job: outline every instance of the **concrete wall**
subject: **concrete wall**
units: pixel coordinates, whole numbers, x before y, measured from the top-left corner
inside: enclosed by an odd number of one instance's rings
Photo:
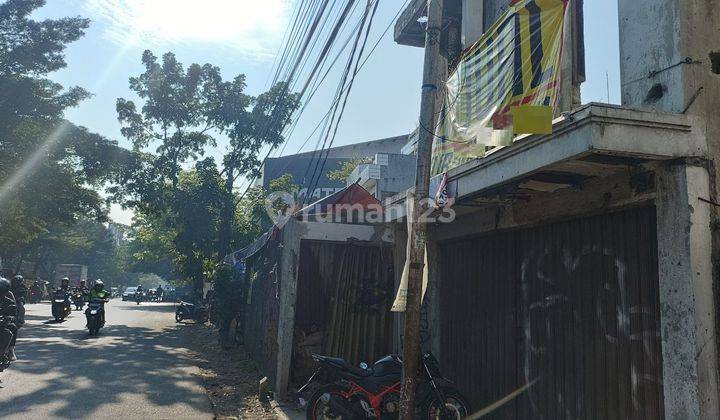
[[[278,348],[277,373],[275,383],[276,395],[283,396],[288,388],[292,358],[296,300],[300,249],[302,240],[336,241],[340,242],[350,240],[393,243],[393,231],[384,225],[357,225],[333,223],[301,222],[291,218],[282,230],[282,250],[280,271],[280,309],[277,340]]]
[[[380,164],[381,177],[378,183],[378,194],[377,198],[383,201],[392,196],[413,186],[415,180],[416,162],[416,157],[413,155],[389,154],[377,154],[375,163]]]
[[[361,164],[349,175],[346,181],[347,186],[359,181],[360,185],[377,198],[382,201],[410,188],[414,183],[416,166],[416,157],[413,155],[397,154],[376,154],[372,164]]]
[[[708,203],[702,201],[709,193],[709,178],[707,170],[703,167],[681,164],[668,164],[658,171],[656,208],[657,212],[659,269],[665,412],[665,418],[698,418],[715,419],[720,416],[718,401],[718,365],[715,341],[715,318],[711,253],[710,209]]]
[[[463,0],[462,17],[462,44],[463,48],[467,48],[480,38],[484,32],[484,16],[483,12],[484,8],[484,0]]]
[[[580,187],[564,189],[552,194],[540,195],[526,202],[521,201],[489,204],[480,209],[456,205],[455,210],[459,213],[465,213],[458,216],[455,222],[430,226],[429,231],[433,240],[442,241],[496,230],[523,227],[588,215],[609,212],[627,207],[650,202],[655,199],[655,190],[635,181],[634,177],[651,177],[651,173],[630,170],[612,176],[588,181]]]
[[[686,190],[691,201],[696,188],[707,180],[709,185],[702,193],[707,200],[718,202],[719,166],[715,161],[720,154],[720,77],[713,61],[714,52],[720,52],[720,0],[619,0],[622,100],[624,105],[686,114],[698,117],[700,121],[692,128],[706,137],[708,152],[707,171],[692,168],[668,170],[667,176],[675,180],[675,186],[669,181],[663,184],[666,191]],[[702,350],[694,367],[698,376],[694,378],[681,368],[683,362],[693,364],[693,360],[679,360],[677,365],[668,365],[665,381],[678,389],[675,395],[666,395],[666,413],[669,418],[718,418],[717,350],[718,338],[714,328],[718,315],[716,305],[718,294],[716,280],[720,274],[720,237],[717,230],[718,207],[702,202],[690,205],[691,214],[687,215],[685,209],[678,209],[675,216],[689,218],[684,231],[671,224],[667,225],[669,235],[689,241],[687,258],[693,258],[692,263],[702,269],[678,273],[679,268],[666,267],[663,283],[670,279],[679,279],[686,288],[665,296],[670,304],[664,314],[668,316],[668,333],[682,327],[687,334],[693,325],[673,323],[673,311],[689,310],[695,317],[695,327],[708,324],[709,320],[696,318],[708,312],[715,317],[708,330],[702,329],[700,337],[687,336],[676,340],[669,334],[667,345],[668,349],[698,346],[696,340],[702,341]],[[707,252],[705,235],[712,235],[712,250]],[[703,289],[701,293],[687,285],[687,281]],[[708,263],[712,263],[712,274],[706,272]],[[677,354],[669,353],[667,357],[680,358]],[[697,282],[696,276],[704,276],[702,282]]]
[[[661,110],[680,113],[684,108],[684,90],[682,84],[682,74],[683,68],[679,67],[659,74],[653,78],[647,77],[651,71],[658,71],[679,62],[685,58],[680,50],[680,13],[678,0],[619,0],[620,62],[622,93],[622,104],[626,106]],[[663,96],[655,100],[646,100],[652,87],[657,84],[662,85]]]

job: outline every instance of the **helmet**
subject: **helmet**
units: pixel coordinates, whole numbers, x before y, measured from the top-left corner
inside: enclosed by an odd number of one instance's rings
[[[63,284],[69,284],[70,281],[68,277],[64,277],[63,279],[62,277],[61,284],[65,285]]]
[[[95,282],[94,287],[94,289],[98,291],[103,290],[104,286],[104,282],[103,284],[102,280],[99,279]]]
[[[3,296],[10,291],[11,287],[11,283],[7,279],[0,277],[0,296]]]
[[[24,279],[22,275],[15,275],[11,281],[11,285],[13,286],[16,286],[23,283]]]
[[[80,280],[79,284],[81,285],[85,285],[86,284],[86,280]]]

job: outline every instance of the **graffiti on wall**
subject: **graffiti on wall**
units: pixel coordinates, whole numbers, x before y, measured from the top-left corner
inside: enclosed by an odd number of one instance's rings
[[[595,393],[605,393],[608,388],[618,393],[628,392],[631,397],[631,404],[626,415],[641,416],[645,413],[646,395],[658,395],[662,380],[658,375],[660,359],[657,353],[659,337],[659,323],[650,299],[642,299],[638,294],[637,276],[629,276],[626,260],[611,248],[596,245],[583,247],[582,251],[573,253],[570,247],[545,248],[532,252],[524,258],[521,269],[522,325],[524,376],[526,383],[539,382],[529,390],[528,397],[534,412],[542,418],[547,413],[563,413],[571,418],[584,418],[587,414],[586,401]],[[593,382],[593,376],[588,374],[594,369],[617,370],[616,383]],[[547,394],[550,390],[556,394],[549,398]],[[602,281],[590,281],[599,277]],[[568,369],[569,365],[580,369]]]

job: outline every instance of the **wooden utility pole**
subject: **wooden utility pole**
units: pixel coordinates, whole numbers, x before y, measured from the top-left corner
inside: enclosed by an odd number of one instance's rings
[[[427,209],[430,178],[432,144],[435,134],[437,101],[440,82],[440,44],[443,10],[443,0],[427,0],[427,22],[421,104],[419,137],[417,145],[417,164],[413,212],[410,232],[410,256],[404,331],[403,366],[403,377],[400,406],[400,420],[410,420],[414,418],[415,410],[415,396],[420,355],[420,327],[422,292],[422,278],[427,227],[425,221],[420,219]]]

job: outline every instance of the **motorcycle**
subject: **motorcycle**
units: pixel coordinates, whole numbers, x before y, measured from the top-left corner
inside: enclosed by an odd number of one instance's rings
[[[87,327],[89,331],[89,336],[96,336],[99,334],[99,330],[104,326],[104,306],[105,300],[99,299],[93,299],[88,305],[88,307],[85,312],[87,320]]]
[[[62,322],[71,314],[72,310],[70,302],[69,295],[63,290],[58,290],[53,294],[52,307],[52,315],[57,322]]]
[[[7,355],[8,354],[0,354],[0,372],[2,372],[10,366],[12,362]],[[4,326],[12,322],[12,318],[2,317],[0,317],[0,325]]]
[[[29,293],[29,300],[28,298],[29,303],[34,304],[39,303],[42,299],[42,292],[40,289],[32,288]]]
[[[16,321],[18,326],[21,326],[25,324],[25,316],[26,312],[25,305],[25,299],[24,297],[20,297],[17,302],[17,312]]]
[[[79,290],[74,292],[72,297],[73,303],[75,306],[75,310],[82,310],[84,303],[85,298],[83,293]]]
[[[298,392],[300,404],[306,406],[306,415],[308,420],[315,420],[331,418],[352,419],[374,418],[381,419],[394,419],[398,417],[400,397],[402,369],[402,359],[396,355],[389,355],[379,360],[371,368],[364,363],[359,367],[354,367],[342,359],[319,355],[313,355],[313,359],[321,366]],[[437,360],[431,353],[426,353],[422,356],[416,394],[416,419],[446,419],[459,420],[465,418],[471,411],[466,399],[458,392],[452,382],[442,376]],[[304,397],[314,390],[311,396],[306,403]]]
[[[208,310],[206,306],[202,305],[196,305],[192,303],[181,301],[179,305],[176,307],[175,318],[177,323],[181,322],[186,319],[193,319],[196,323],[203,324],[208,321]]]
[[[142,292],[136,292],[135,295],[135,301],[138,306],[144,299],[144,293]]]

